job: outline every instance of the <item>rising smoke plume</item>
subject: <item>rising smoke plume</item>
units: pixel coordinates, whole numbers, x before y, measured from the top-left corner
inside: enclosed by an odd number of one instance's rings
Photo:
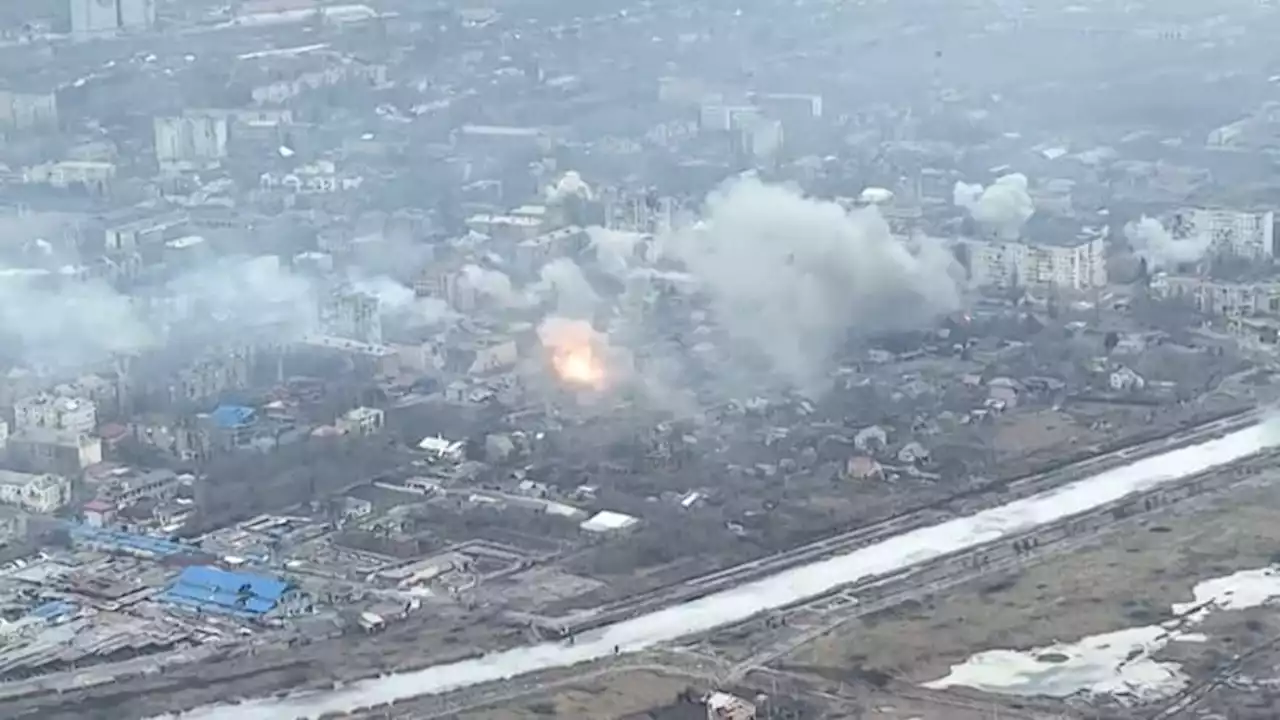
[[[565,258],[558,258],[543,266],[540,273],[541,279],[539,288],[543,294],[549,294],[554,300],[557,315],[577,319],[588,319],[594,316],[600,301],[598,295],[581,268],[572,260]]]
[[[923,240],[914,250],[893,235],[875,207],[848,212],[835,203],[806,197],[793,189],[765,184],[754,178],[738,178],[727,183],[709,196],[701,221],[663,240],[664,251],[684,265],[708,297],[719,325],[748,349],[767,359],[774,373],[797,385],[810,386],[825,374],[832,355],[851,333],[871,333],[919,327],[960,306],[954,259],[945,249]]]
[[[1018,173],[1001,176],[987,188],[977,184],[957,182],[953,190],[953,200],[956,205],[967,210],[975,222],[1001,239],[1013,240],[1019,237],[1025,224],[1035,212],[1035,205],[1028,191],[1028,181],[1025,175]]]
[[[0,275],[0,344],[3,348],[2,359],[38,368],[62,368],[105,360],[115,353],[130,352],[157,345],[160,339],[158,334],[140,318],[132,302],[101,281],[80,282],[9,269]]]
[[[567,171],[555,184],[548,187],[545,192],[546,202],[555,203],[570,197],[576,197],[586,200],[592,199],[593,193],[591,188],[576,171]]]
[[[104,281],[82,279],[66,273],[27,269],[0,268],[0,360],[55,372],[76,371],[110,360],[114,355],[139,353],[169,347],[197,348],[212,345],[294,341],[321,330],[317,309],[327,289],[312,279],[283,267],[276,256],[227,256],[178,273],[166,281],[125,295]],[[415,298],[411,289],[385,276],[353,277],[355,288],[378,297],[385,313],[417,323],[432,324],[448,317],[443,303]]]
[[[1136,256],[1146,261],[1149,270],[1171,269],[1179,265],[1199,262],[1209,252],[1212,239],[1206,234],[1197,234],[1185,239],[1175,239],[1157,219],[1144,216],[1138,220],[1127,223],[1124,229],[1124,234]]]
[[[348,280],[354,290],[370,295],[378,299],[380,313],[392,321],[400,322],[409,327],[430,327],[445,324],[458,319],[458,315],[442,299],[417,296],[413,289],[385,275],[363,277],[356,275]]]
[[[640,252],[644,236],[640,233],[609,229],[595,226],[587,229],[590,244],[596,263],[601,270],[616,278],[622,279],[626,277],[637,260],[637,253]]]
[[[516,292],[510,278],[503,272],[489,268],[484,268],[474,264],[468,264],[461,269],[462,281],[475,292],[501,306],[508,307],[517,307],[525,304],[522,296]]]

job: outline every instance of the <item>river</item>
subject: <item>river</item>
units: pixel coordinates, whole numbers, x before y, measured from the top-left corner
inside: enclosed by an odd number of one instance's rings
[[[579,635],[574,645],[558,642],[527,646],[456,662],[354,683],[337,690],[200,708],[175,716],[187,720],[278,720],[282,718],[315,717],[326,712],[348,711],[410,697],[437,693],[607,657],[618,647],[623,652],[634,652],[744,620],[759,612],[790,605],[860,579],[890,573],[948,554],[982,545],[1214,467],[1226,465],[1280,442],[1280,427],[1269,421],[1218,438],[1115,468],[1044,493],[928,527],[916,529],[846,554],[782,571],[778,574]]]

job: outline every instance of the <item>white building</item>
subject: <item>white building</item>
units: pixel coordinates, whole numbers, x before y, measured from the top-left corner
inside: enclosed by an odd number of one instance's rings
[[[23,432],[36,428],[42,428],[65,431],[78,434],[91,434],[97,427],[97,405],[89,399],[70,397],[60,397],[47,394],[41,394],[17,400],[14,405],[15,431]]]
[[[754,720],[757,716],[757,709],[754,703],[734,695],[723,692],[712,692],[705,699],[708,720]]]
[[[1006,288],[1017,286],[1049,286],[1077,290],[1083,290],[1106,286],[1105,239],[1099,237],[1083,238],[1074,244],[1041,245],[1017,241],[979,240],[964,240],[968,250],[970,279],[975,287]]]
[[[229,121],[225,115],[213,114],[191,113],[173,117],[159,117],[154,119],[154,133],[156,158],[162,169],[197,169],[215,166],[227,156],[228,131]]]
[[[1273,211],[1250,212],[1221,209],[1192,208],[1179,211],[1173,216],[1171,232],[1175,239],[1208,238],[1215,253],[1234,255],[1245,258],[1259,259],[1275,257],[1274,234],[1275,215]]]
[[[67,478],[51,474],[31,474],[4,470],[0,470],[0,503],[18,507],[37,513],[52,513],[66,504],[70,494],[70,486]]]
[[[356,435],[370,435],[378,432],[385,426],[385,414],[383,410],[369,407],[358,407],[347,412],[336,421],[335,426],[345,434]]]
[[[68,160],[40,164],[23,169],[23,182],[27,184],[38,184],[63,189],[80,185],[94,194],[103,194],[116,176],[117,167],[114,163],[98,161],[79,161]]]
[[[1108,381],[1108,385],[1113,391],[1122,392],[1139,391],[1145,388],[1146,382],[1144,378],[1128,367],[1121,367],[1109,374]]]
[[[599,512],[579,524],[581,530],[594,534],[613,533],[621,532],[632,528],[639,523],[639,519],[633,516],[613,511],[604,510]]]

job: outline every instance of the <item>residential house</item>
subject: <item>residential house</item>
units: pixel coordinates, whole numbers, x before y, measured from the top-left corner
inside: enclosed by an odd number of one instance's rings
[[[0,503],[23,508],[32,512],[48,514],[54,512],[65,505],[70,496],[70,482],[64,477],[49,473],[32,474],[5,470],[0,470]]]
[[[1121,367],[1110,373],[1108,380],[1109,387],[1114,391],[1119,392],[1131,392],[1140,391],[1145,388],[1146,382],[1143,377],[1128,367]]]
[[[1007,377],[996,377],[988,382],[988,403],[993,403],[1004,409],[1012,409],[1017,406],[1022,388],[1017,381]]]
[[[854,447],[860,452],[868,454],[875,454],[883,450],[888,445],[888,433],[886,429],[880,426],[873,425],[859,431],[854,437]]]
[[[385,414],[383,410],[367,407],[358,407],[347,412],[336,421],[335,425],[342,433],[352,435],[370,435],[378,432],[385,426]]]
[[[882,466],[872,458],[864,455],[860,455],[850,458],[846,463],[846,476],[852,480],[869,480],[882,479],[884,475]]]

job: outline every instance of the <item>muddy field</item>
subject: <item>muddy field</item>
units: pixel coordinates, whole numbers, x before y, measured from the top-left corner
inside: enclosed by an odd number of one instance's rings
[[[992,649],[1025,650],[1170,619],[1172,604],[1190,601],[1196,582],[1242,570],[1260,568],[1280,559],[1280,473],[1273,473],[1264,484],[1186,504],[1099,539],[1094,545],[1002,577],[989,577],[972,585],[953,588],[947,594],[902,606],[846,625],[839,632],[810,643],[785,660],[790,665],[821,667],[888,677],[913,684],[937,679],[974,653]],[[1280,616],[1274,607],[1215,614],[1196,630],[1208,636],[1203,643],[1173,643],[1157,657],[1178,661],[1194,679],[1206,678],[1220,668],[1223,658],[1255,646],[1280,633]]]

